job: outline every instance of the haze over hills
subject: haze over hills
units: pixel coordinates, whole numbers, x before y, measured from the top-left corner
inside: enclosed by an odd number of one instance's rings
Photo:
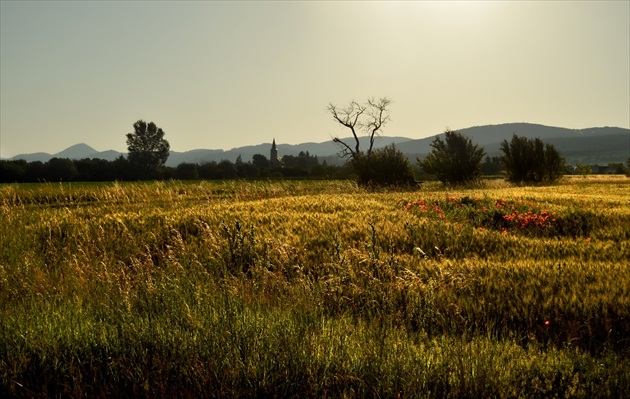
[[[535,138],[540,138],[543,142],[553,144],[561,153],[567,164],[572,165],[577,163],[605,165],[614,162],[625,163],[630,155],[630,130],[616,127],[601,127],[587,128],[578,130],[525,123],[511,123],[507,124],[479,126],[456,130],[471,138],[473,142],[483,146],[488,156],[500,156],[500,143],[504,140],[510,141],[513,135]],[[402,143],[400,148],[403,152],[411,157],[423,157],[431,151],[430,145],[435,136]]]
[[[630,130],[616,127],[596,127],[577,130],[526,123],[508,123],[510,124],[478,126],[457,130],[461,133],[471,138],[473,142],[484,147],[488,156],[500,155],[499,145],[504,140],[510,140],[513,134],[528,137],[538,137],[543,141],[554,145],[562,154],[570,165],[575,163],[604,165],[615,162],[625,163],[630,155]],[[166,166],[176,166],[182,163],[200,163],[225,160],[235,161],[239,155],[244,162],[249,162],[254,154],[261,154],[269,158],[271,142],[241,147],[228,150],[214,149],[199,149],[183,152],[171,151]],[[46,162],[54,157],[74,159],[97,158],[111,161],[125,154],[112,150],[100,152],[86,144],[77,144],[55,154],[40,153],[14,155],[13,160],[22,159],[29,162],[38,161]],[[331,140],[319,143],[311,142],[292,145],[277,143],[278,155],[297,155],[301,152],[307,152],[330,164],[341,164],[345,161],[338,156],[340,149],[339,145]],[[425,138],[415,139],[404,137],[383,136],[375,142],[375,148],[381,148],[393,143],[414,162],[416,157],[422,158],[431,151],[430,145],[437,135]],[[365,148],[368,144],[367,137],[361,137],[361,147]],[[344,138],[345,143],[354,143],[350,138]]]

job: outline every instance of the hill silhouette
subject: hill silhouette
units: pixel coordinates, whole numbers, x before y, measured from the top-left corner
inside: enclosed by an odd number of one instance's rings
[[[504,140],[510,140],[513,134],[533,138],[538,137],[543,141],[554,145],[562,153],[568,164],[578,163],[596,165],[604,165],[615,162],[625,163],[630,155],[630,130],[616,127],[596,127],[581,129],[571,129],[527,123],[506,123],[508,124],[477,126],[457,130],[484,147],[488,156],[500,155],[499,145]],[[240,147],[228,150],[214,149],[199,149],[183,152],[171,151],[166,166],[176,166],[182,163],[199,163],[226,160],[234,162],[239,155],[243,161],[248,162],[256,153],[269,157],[271,141],[259,144]],[[99,152],[86,144],[76,144],[56,154],[38,153],[17,155],[10,159],[23,159],[29,162],[36,161],[46,162],[54,157],[74,159],[95,158],[111,161],[126,154],[112,150]],[[278,155],[297,155],[301,152],[307,152],[332,165],[341,165],[346,160],[338,156],[340,149],[339,145],[331,140],[319,143],[309,142],[294,145],[277,143]],[[416,157],[422,158],[431,151],[431,142],[440,134],[420,139],[414,139],[406,137],[386,136],[380,137],[375,143],[375,148],[381,148],[393,143],[414,162]],[[360,137],[362,149],[367,146],[368,137]],[[353,143],[353,138],[344,138],[344,142]]]

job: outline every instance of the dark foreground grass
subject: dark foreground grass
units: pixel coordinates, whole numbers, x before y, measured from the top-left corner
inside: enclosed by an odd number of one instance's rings
[[[0,397],[228,397],[623,398],[630,390],[630,271],[628,181],[566,183],[533,189],[497,185],[446,193],[426,187],[415,193],[365,193],[348,183],[262,183],[113,185],[71,188],[64,186],[1,187],[0,242]],[[500,202],[515,202],[521,224],[495,219],[493,214],[515,215]],[[438,205],[431,213],[404,211],[408,203]],[[542,217],[554,214],[558,224]]]
[[[3,359],[2,396],[97,397],[324,397],[328,396],[369,397],[623,397],[630,385],[628,357],[610,350],[594,357],[574,347],[560,348],[533,340],[525,345],[517,338],[447,333],[430,335],[423,331],[412,332],[397,325],[386,315],[362,318],[347,314],[330,317],[315,309],[300,309],[302,305],[281,307],[245,302],[219,289],[200,298],[191,306],[182,297],[189,293],[175,291],[138,301],[130,311],[123,309],[93,309],[78,303],[17,308],[4,318],[1,338]]]

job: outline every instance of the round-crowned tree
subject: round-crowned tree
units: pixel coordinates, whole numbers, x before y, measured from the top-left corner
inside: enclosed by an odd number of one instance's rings
[[[164,137],[165,133],[152,122],[148,123],[142,120],[138,120],[133,126],[135,132],[126,134],[128,149],[128,159],[130,164],[138,174],[140,178],[150,178],[157,177],[159,168],[165,165],[169,155],[170,145]]]

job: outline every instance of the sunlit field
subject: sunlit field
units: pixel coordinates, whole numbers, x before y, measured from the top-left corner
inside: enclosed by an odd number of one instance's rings
[[[630,181],[628,177],[570,177],[553,186],[517,186],[493,179],[469,188],[445,188],[436,183],[425,183],[414,190],[363,190],[350,181],[168,182],[81,184],[0,185],[0,397],[223,397],[622,398],[630,391]]]

